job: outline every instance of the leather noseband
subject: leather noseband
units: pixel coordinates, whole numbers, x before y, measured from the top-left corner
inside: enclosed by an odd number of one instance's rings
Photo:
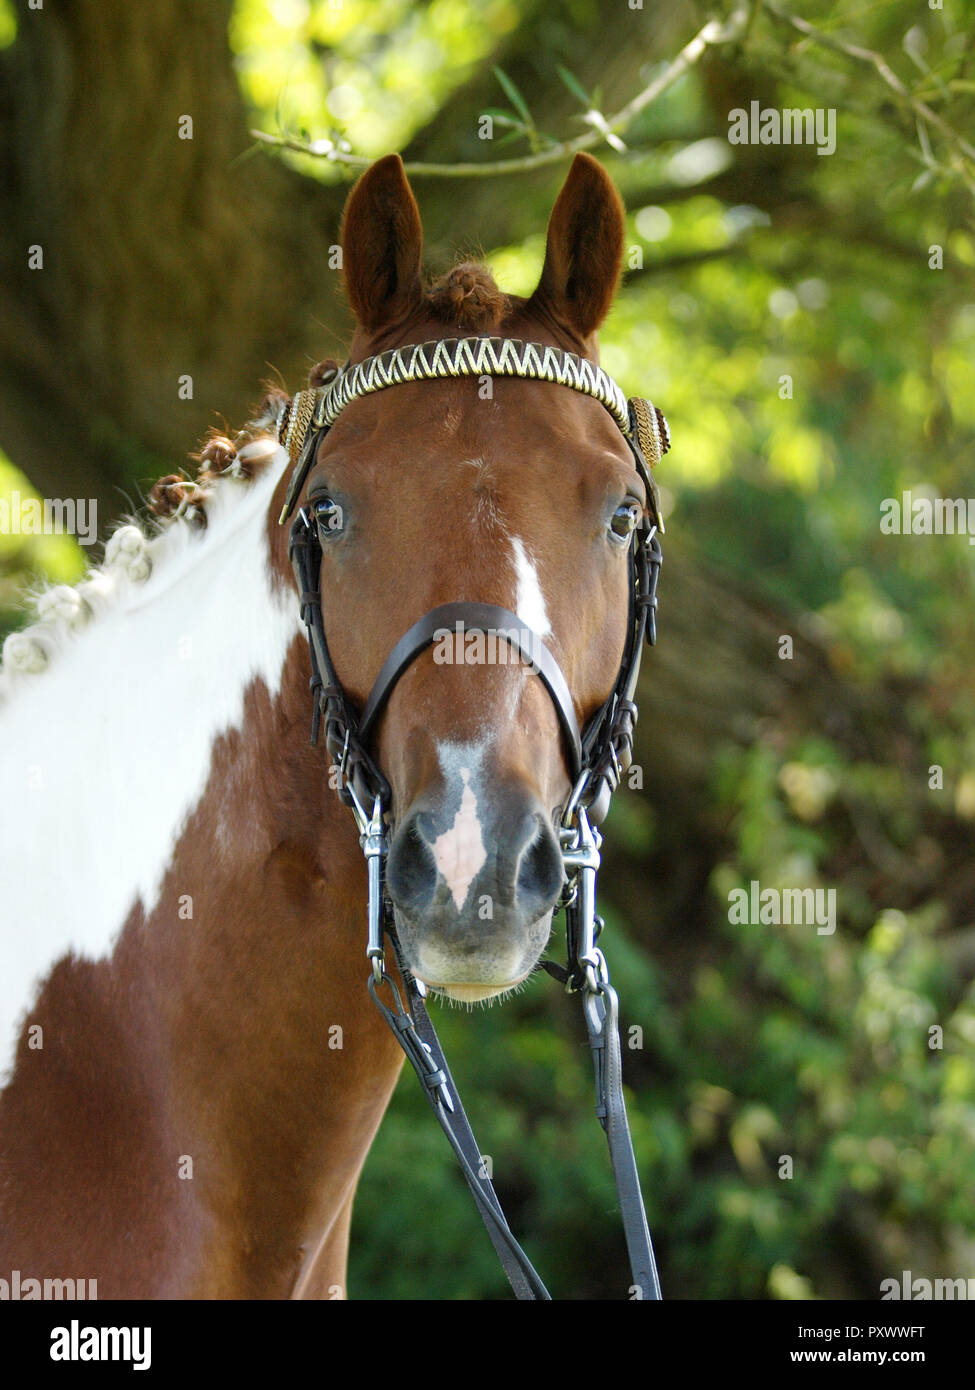
[[[496,633],[537,672],[551,696],[572,757],[571,770],[574,783],[583,766],[582,741],[571,695],[560,667],[539,636],[509,609],[480,602],[451,602],[434,608],[415,623],[399,640],[391,651],[377,677],[358,722],[357,737],[365,741],[398,680],[421,652],[445,636],[452,641],[468,632]]]

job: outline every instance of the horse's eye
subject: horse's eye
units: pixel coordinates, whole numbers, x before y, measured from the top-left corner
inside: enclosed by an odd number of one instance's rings
[[[616,509],[610,527],[614,536],[621,539],[628,539],[638,524],[641,516],[641,507],[636,501],[628,501]]]
[[[329,496],[321,496],[313,500],[312,506],[319,533],[323,540],[342,531],[344,524],[343,508]]]

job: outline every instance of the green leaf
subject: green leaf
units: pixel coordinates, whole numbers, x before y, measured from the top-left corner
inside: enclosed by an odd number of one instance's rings
[[[493,70],[496,77],[505,93],[527,125],[532,126],[534,123],[528,107],[522,95],[516,85],[501,68],[494,66]]]
[[[568,69],[561,65],[556,65],[556,70],[560,78],[571,93],[575,96],[587,107],[593,105],[591,99],[576,77]]]
[[[509,112],[499,110],[482,113],[485,115],[489,115],[495,124],[511,128],[528,135],[534,128],[527,126],[524,122],[514,116]]]

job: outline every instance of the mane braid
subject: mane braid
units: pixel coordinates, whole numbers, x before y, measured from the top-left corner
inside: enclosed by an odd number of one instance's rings
[[[278,387],[269,387],[255,415],[232,441],[218,429],[211,429],[195,457],[201,464],[195,479],[173,473],[158,480],[148,492],[147,515],[122,518],[106,543],[103,564],[91,567],[77,585],[39,585],[26,597],[36,620],[5,638],[0,666],[0,706],[25,680],[43,673],[57,652],[81,633],[96,616],[114,607],[131,586],[146,582],[155,569],[182,551],[189,539],[206,530],[208,506],[243,500],[232,484],[248,484],[264,473],[275,458],[285,461],[277,439],[280,422],[291,400]]]
[[[457,265],[434,281],[424,294],[425,303],[435,316],[446,324],[455,324],[463,329],[485,332],[499,327],[510,308],[511,299],[499,289],[489,269],[478,262],[466,261]]]

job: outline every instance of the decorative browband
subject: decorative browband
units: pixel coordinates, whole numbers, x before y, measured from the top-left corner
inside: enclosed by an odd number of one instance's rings
[[[628,401],[620,387],[598,364],[561,349],[522,340],[486,337],[436,340],[392,349],[336,371],[330,380],[319,387],[296,393],[290,403],[280,425],[279,440],[289,452],[293,470],[280,521],[284,522],[294,506],[312,461],[304,448],[314,434],[331,426],[342,410],[355,399],[403,383],[470,376],[503,376],[551,382],[593,397],[609,411],[625,437],[636,436],[647,464],[653,467],[670,446],[669,428],[663,414],[649,402],[635,397]]]

